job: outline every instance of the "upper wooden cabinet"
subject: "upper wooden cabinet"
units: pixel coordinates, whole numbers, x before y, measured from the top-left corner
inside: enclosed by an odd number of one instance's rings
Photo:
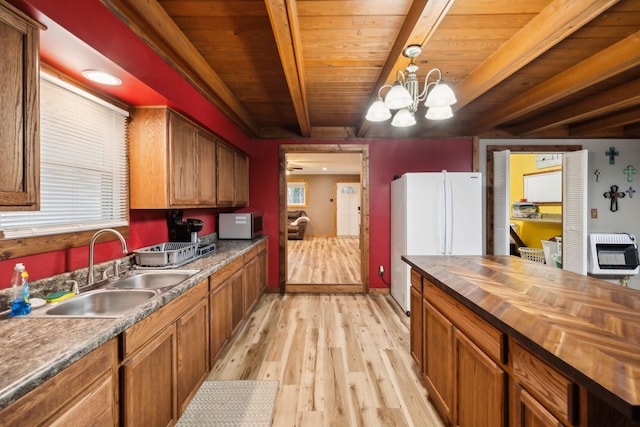
[[[249,193],[248,184],[248,170],[249,166],[247,156],[226,143],[219,141],[217,147],[217,200],[219,206],[231,206],[238,207],[247,206]]]
[[[133,111],[130,127],[130,207],[136,209],[209,207],[226,206],[244,206],[236,203],[236,186],[247,189],[246,194],[242,193],[244,200],[248,199],[248,162],[245,155],[172,110],[158,107],[159,108],[138,108]],[[232,191],[229,197],[225,192]]]
[[[39,161],[39,31],[37,24],[9,5],[0,0],[0,43],[3,47],[2,65],[0,71],[2,101],[0,105],[0,154],[3,164],[0,170],[0,210],[39,210],[39,184],[40,180]]]

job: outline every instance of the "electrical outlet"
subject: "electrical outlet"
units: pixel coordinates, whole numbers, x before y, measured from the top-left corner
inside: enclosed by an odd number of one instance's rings
[[[598,210],[594,208],[595,209],[591,209],[591,218],[598,218]]]
[[[379,267],[379,276],[383,278],[384,272],[385,271],[383,266],[381,264]]]

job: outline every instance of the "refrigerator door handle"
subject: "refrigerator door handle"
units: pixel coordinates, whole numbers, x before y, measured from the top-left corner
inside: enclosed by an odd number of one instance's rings
[[[445,250],[447,255],[451,255],[453,251],[453,210],[453,190],[451,181],[447,179],[446,184],[446,200],[445,204],[446,218],[445,222],[446,222],[445,230],[446,236],[446,246]]]
[[[447,221],[446,215],[447,213],[446,204],[447,198],[446,179],[443,179],[440,186],[441,212],[438,212],[438,223],[439,245],[439,250],[442,255],[446,254],[447,242],[447,233],[446,229]]]

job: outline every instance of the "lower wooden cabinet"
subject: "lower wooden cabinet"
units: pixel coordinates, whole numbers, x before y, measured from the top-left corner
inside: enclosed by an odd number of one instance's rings
[[[525,390],[521,386],[516,384],[513,389],[514,391],[512,410],[513,424],[522,427],[549,427],[554,426],[561,427],[564,425],[539,402]]]
[[[506,375],[503,369],[491,359],[467,337],[458,330],[454,330],[454,337],[456,382],[455,386],[456,396],[454,425],[465,427],[485,426],[499,427],[505,425],[505,403]]]
[[[423,350],[425,382],[429,397],[446,424],[463,427],[500,427],[506,425],[507,374],[500,357],[500,335],[497,330],[425,279],[424,280],[422,321],[423,325]]]
[[[121,367],[122,383],[121,400],[122,426],[166,426],[175,423],[208,373],[209,360],[208,307],[209,281],[204,280],[176,299],[134,325],[123,333],[121,337],[123,360]]]
[[[424,335],[424,361],[427,389],[431,400],[438,411],[447,420],[453,420],[454,377],[453,364],[454,360],[453,347],[453,324],[427,301],[425,299],[423,313]]]
[[[128,359],[122,366],[123,391],[121,404],[122,408],[122,426],[165,426],[175,423],[178,417],[176,393],[177,385],[177,365],[176,326],[172,324],[150,340],[144,347]]]
[[[118,386],[117,363],[117,339],[112,339],[59,373],[0,412],[0,424],[8,426],[29,425],[46,425],[61,426],[76,425],[109,426],[118,425]]]
[[[411,355],[416,362],[421,372],[425,372],[423,352],[423,308],[422,285],[422,277],[412,269],[411,272],[410,303],[410,351]]]
[[[200,386],[207,376],[209,371],[209,313],[208,298],[204,298],[178,319],[176,323],[177,335],[177,375],[178,381],[177,385],[178,413],[182,414]]]

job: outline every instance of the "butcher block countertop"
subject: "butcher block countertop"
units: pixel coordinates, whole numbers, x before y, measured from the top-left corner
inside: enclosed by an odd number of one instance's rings
[[[640,291],[624,287],[511,256],[402,256],[403,260],[428,280],[500,330],[518,341],[529,350],[632,420],[640,420]]]

